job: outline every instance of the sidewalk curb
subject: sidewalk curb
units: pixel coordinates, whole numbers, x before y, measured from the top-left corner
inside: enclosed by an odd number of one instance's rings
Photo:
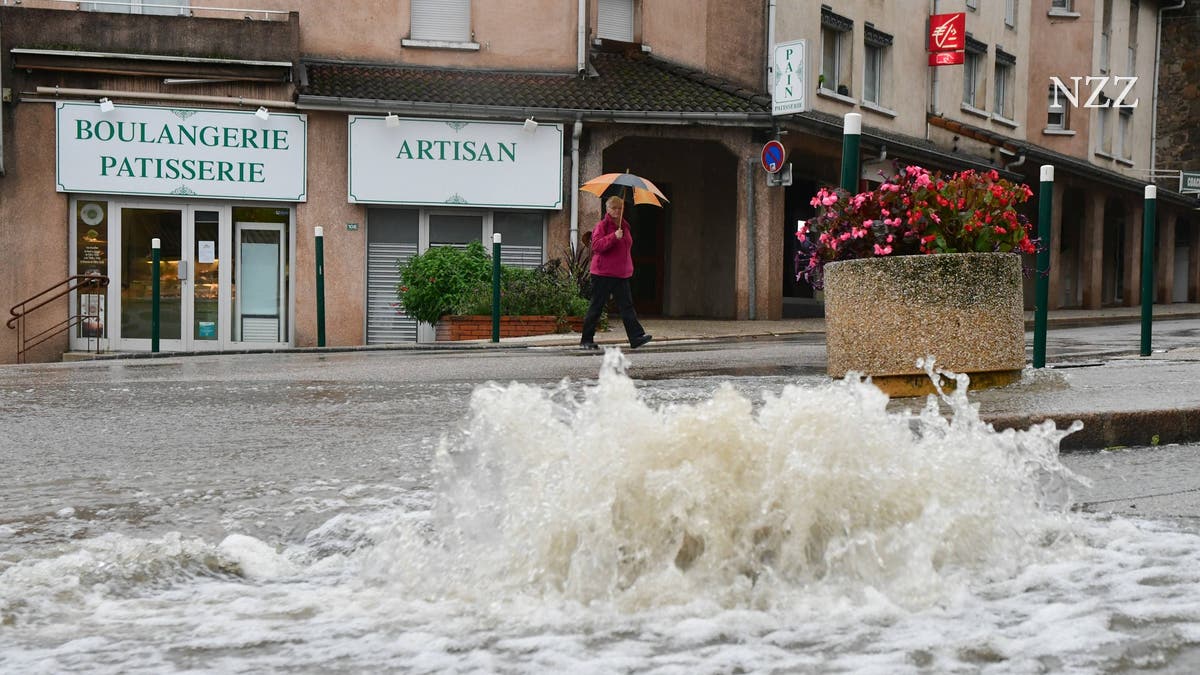
[[[1076,415],[1063,414],[1045,415],[980,415],[982,420],[993,425],[996,430],[1011,429],[1023,430],[1052,419],[1058,429],[1064,429],[1077,420],[1084,422],[1084,428],[1065,437],[1059,446],[1063,450],[1094,450],[1127,446],[1149,446],[1173,443],[1191,443],[1200,441],[1200,408],[1158,409],[1156,410],[1089,412]]]

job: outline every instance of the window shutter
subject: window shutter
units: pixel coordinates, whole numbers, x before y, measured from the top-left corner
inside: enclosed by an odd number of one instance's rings
[[[634,15],[633,0],[599,0],[598,10],[597,37],[625,42],[634,42]]]
[[[453,42],[467,42],[471,41],[470,20],[470,0],[411,0],[411,39],[418,40]]]

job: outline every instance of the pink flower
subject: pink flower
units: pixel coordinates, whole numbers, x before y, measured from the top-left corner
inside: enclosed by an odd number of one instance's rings
[[[891,246],[885,246],[881,247],[879,244],[875,244],[873,248],[875,254],[881,256],[885,256],[890,254],[893,250]]]

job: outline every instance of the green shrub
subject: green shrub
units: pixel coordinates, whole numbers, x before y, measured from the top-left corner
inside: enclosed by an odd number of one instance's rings
[[[557,264],[548,264],[540,268],[532,269],[502,266],[501,281],[500,314],[505,315],[551,315],[563,319],[569,316],[581,316],[587,311],[588,301],[579,296],[577,284],[570,275]],[[477,284],[454,311],[460,314],[481,314],[490,315],[492,310],[492,288],[489,280],[485,283]]]
[[[492,261],[480,241],[470,242],[465,250],[451,247],[433,247],[398,267],[401,279],[397,292],[397,296],[406,313],[419,321],[432,324],[437,322],[443,315],[454,312],[463,304],[465,297],[480,285],[490,286]]]

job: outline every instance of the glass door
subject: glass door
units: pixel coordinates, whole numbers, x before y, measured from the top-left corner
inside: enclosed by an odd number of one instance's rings
[[[282,343],[286,341],[286,289],[285,226],[281,223],[237,222],[235,228],[235,289],[233,307],[233,341],[248,342]]]
[[[128,205],[119,209],[119,257],[120,261],[118,307],[121,348],[150,350],[152,338],[153,274],[152,239],[160,239],[159,300],[159,347],[161,351],[178,351],[186,349],[185,327],[190,321],[191,308],[185,303],[185,294],[190,300],[190,288],[186,289],[190,264],[190,244],[184,226],[183,208],[173,207]]]

